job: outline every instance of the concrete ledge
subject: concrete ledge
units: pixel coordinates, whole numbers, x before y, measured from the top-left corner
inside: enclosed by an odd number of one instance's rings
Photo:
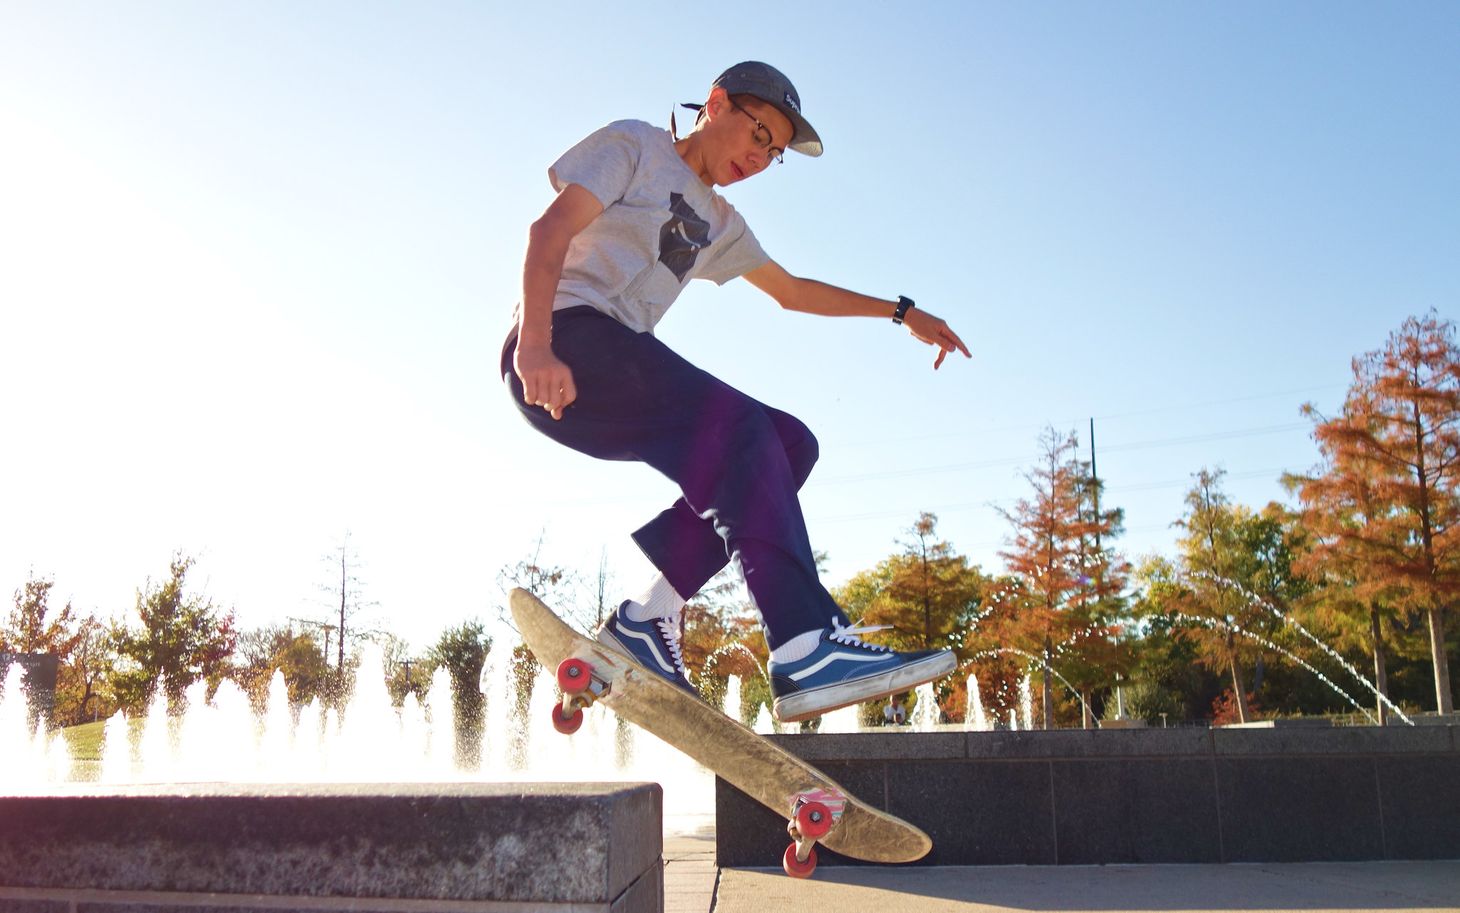
[[[924,828],[934,840],[934,850],[920,865],[1005,865],[1280,862],[1460,858],[1460,757],[1453,727],[1394,728],[1152,729],[995,732],[877,733],[773,737],[778,744],[816,764],[860,798]],[[784,847],[784,821],[725,783],[716,781],[717,860],[721,866],[777,866]],[[823,866],[852,861],[818,851]]]
[[[771,737],[778,745],[813,763],[823,760],[884,760],[948,758],[967,758],[967,732],[953,732],[914,733],[893,730],[856,733],[778,735]]]
[[[263,786],[226,784],[107,787],[74,786],[59,794],[0,797],[0,911],[67,909],[101,911],[307,909],[509,911],[527,910],[660,911],[662,907],[662,791],[656,784],[430,784]]]
[[[1211,731],[1216,755],[1329,755],[1342,754],[1355,755],[1454,752],[1453,727],[1413,727],[1400,725],[1387,727],[1290,728],[1258,729],[1216,729]]]
[[[1211,730],[1186,727],[1173,729],[1134,729],[969,732],[967,757],[1033,760],[1056,758],[1169,757],[1188,757],[1209,756],[1212,750]]]
[[[1243,729],[1311,728],[1331,728],[1333,724],[1332,720],[1325,718],[1294,718],[1290,719],[1274,719],[1244,723],[1227,723],[1215,728],[1224,730]]]

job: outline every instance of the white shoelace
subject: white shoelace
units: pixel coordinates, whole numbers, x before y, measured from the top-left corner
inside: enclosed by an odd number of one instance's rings
[[[833,640],[846,645],[863,648],[875,652],[892,652],[888,647],[864,642],[860,639],[860,635],[891,629],[893,625],[849,625],[843,626],[837,619],[833,619],[833,627],[829,637]]]
[[[683,663],[680,634],[679,619],[675,617],[663,617],[656,619],[662,640],[666,645],[670,653],[674,666],[679,673],[688,677]]]

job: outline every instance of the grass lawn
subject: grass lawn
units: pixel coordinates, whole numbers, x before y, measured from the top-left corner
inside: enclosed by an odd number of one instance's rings
[[[73,759],[97,762],[101,762],[104,734],[105,720],[62,729],[61,733],[66,740]]]
[[[63,728],[61,732],[73,760],[71,779],[83,781],[93,781],[100,777],[106,720]],[[146,719],[139,718],[129,720],[130,739],[135,745]]]

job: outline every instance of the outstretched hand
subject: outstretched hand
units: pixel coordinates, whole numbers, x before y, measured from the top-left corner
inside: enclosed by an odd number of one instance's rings
[[[967,357],[971,358],[971,353],[961,340],[943,320],[928,312],[916,307],[908,310],[904,318],[904,324],[914,337],[925,344],[937,346],[939,350],[933,366],[935,370],[940,367],[947,355],[954,350],[960,351]]]

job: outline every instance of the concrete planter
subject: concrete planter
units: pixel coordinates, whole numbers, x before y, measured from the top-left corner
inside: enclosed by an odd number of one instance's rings
[[[198,784],[185,786],[71,787],[64,794],[0,797],[0,911],[10,913],[145,913],[224,908],[235,913],[267,910],[450,911],[481,913],[530,910],[635,913],[662,910],[662,792],[655,784],[418,784],[275,786]]]

